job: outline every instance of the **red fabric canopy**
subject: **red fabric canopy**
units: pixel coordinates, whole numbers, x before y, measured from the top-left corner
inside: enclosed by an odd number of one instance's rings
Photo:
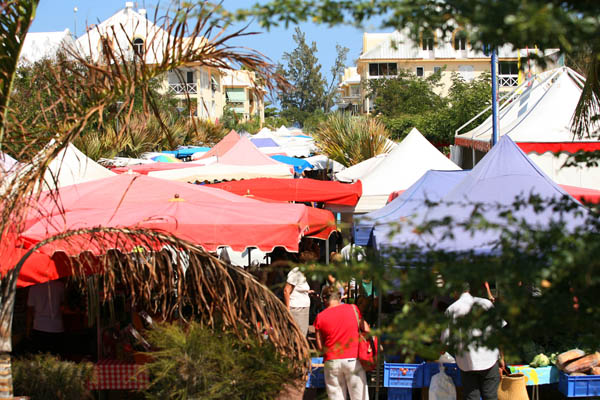
[[[112,177],[60,188],[57,193],[43,193],[36,210],[32,212],[22,236],[24,243],[29,246],[54,235],[68,230],[99,227],[123,227],[153,229],[173,234],[180,238],[199,244],[209,251],[214,251],[221,246],[229,246],[240,252],[249,246],[269,251],[280,245],[290,251],[298,251],[299,240],[303,236],[326,238],[336,229],[333,214],[325,210],[316,210],[299,204],[268,203],[232,194],[222,190],[138,175],[123,174]],[[107,248],[117,248],[128,252],[140,244],[109,236],[101,243],[90,242],[89,237],[80,236],[66,241],[52,242],[39,250],[51,256],[56,251],[63,251],[70,255],[76,255],[85,250],[97,255],[103,254]]]
[[[597,204],[600,203],[600,191],[594,189],[584,188],[567,185],[559,184],[563,189],[576,199],[584,203],[593,203]]]
[[[240,137],[235,130],[231,130],[229,134],[225,136],[222,140],[213,147],[210,150],[200,157],[200,159],[205,159],[214,156],[220,157],[229,151],[240,139]]]
[[[517,145],[526,153],[534,152],[540,154],[547,152],[565,152],[573,154],[579,151],[596,151],[600,150],[600,142],[529,142],[518,142]]]
[[[226,182],[210,185],[208,186],[222,189],[240,195],[251,195],[256,197],[281,201],[312,202],[320,202],[343,205],[354,206],[362,194],[362,185],[360,181],[353,184],[349,184],[338,182],[309,179],[290,179],[258,178],[246,180]]]

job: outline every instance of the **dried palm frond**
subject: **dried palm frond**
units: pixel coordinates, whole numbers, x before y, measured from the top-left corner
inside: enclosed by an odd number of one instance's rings
[[[600,127],[600,44],[596,44],[595,48],[590,49],[591,53],[586,59],[586,80],[574,114],[571,129],[576,137],[581,138],[585,136],[598,138]]]
[[[141,101],[144,113],[155,115],[170,145],[174,144],[174,136],[160,117],[160,111],[150,89],[152,81],[171,70],[180,66],[193,64],[226,69],[243,66],[256,72],[266,87],[286,83],[273,73],[274,69],[258,52],[228,45],[231,40],[248,34],[242,30],[227,34],[219,25],[211,9],[204,5],[176,8],[162,18],[155,17],[155,22],[163,27],[162,33],[146,38],[146,46],[162,56],[151,62],[146,58],[152,53],[148,51],[140,55],[131,53],[133,41],[123,26],[112,27],[110,32],[103,32],[98,57],[82,55],[75,49],[68,49],[67,54],[46,71],[54,83],[31,87],[29,101],[39,107],[38,112],[24,116],[16,109],[10,107],[11,89],[20,49],[37,4],[35,0],[0,0],[0,41],[0,147],[26,163],[16,173],[12,172],[4,176],[0,198],[3,204],[0,225],[0,262],[5,262],[24,227],[30,201],[42,188],[41,184],[49,164],[68,144],[90,132],[100,132],[106,124],[104,117],[120,103],[117,113],[124,123],[113,137],[118,144],[127,140],[125,133],[132,117],[134,101]],[[258,333],[257,325],[274,327],[269,337],[283,353],[305,362],[307,356],[307,343],[293,323],[288,312],[270,292],[242,270],[225,265],[195,246],[157,232],[98,228],[89,230],[64,233],[37,245],[34,249],[48,244],[62,242],[67,246],[71,237],[85,235],[91,248],[97,251],[106,288],[113,288],[118,279],[129,287],[137,302],[170,316],[182,314],[183,306],[193,307],[204,323],[212,326],[218,317],[242,336]],[[11,329],[16,280],[24,259],[15,267],[3,265],[3,274],[0,278],[0,371],[3,376],[10,373],[10,358],[5,354],[11,351]],[[79,255],[73,263],[75,275],[80,276],[86,273],[84,257]],[[165,243],[173,247],[178,256],[176,264],[161,251]],[[143,255],[131,251],[131,243],[147,248]],[[0,389],[0,398],[11,397],[8,383],[5,391]],[[186,18],[191,15],[197,16],[190,25]],[[188,259],[186,268],[181,258],[184,253]],[[120,37],[126,40],[113,41],[110,36]]]
[[[118,284],[125,286],[135,306],[168,319],[176,318],[183,319],[194,318],[210,327],[223,326],[237,333],[240,337],[259,336],[268,326],[269,339],[281,352],[295,362],[299,372],[303,372],[309,357],[307,342],[284,305],[268,288],[257,282],[251,274],[238,267],[225,263],[206,252],[199,246],[156,231],[146,230],[107,228],[96,228],[70,231],[54,236],[35,245],[19,262],[15,268],[18,273],[28,255],[51,244],[63,241],[68,243],[69,239],[78,236],[88,238],[93,253],[85,252],[65,246],[69,253],[73,274],[83,282],[90,273],[99,274],[106,292],[111,294]],[[12,274],[9,283],[15,286],[17,274]]]

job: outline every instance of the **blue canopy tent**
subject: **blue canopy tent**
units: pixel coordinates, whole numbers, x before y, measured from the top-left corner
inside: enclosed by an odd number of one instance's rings
[[[429,170],[416,182],[399,196],[382,208],[360,216],[355,216],[355,222],[353,227],[355,244],[362,246],[371,245],[373,228],[379,224],[389,224],[411,215],[417,211],[424,204],[426,200],[433,201],[438,201],[449,192],[466,176],[469,171],[465,170],[450,171],[442,170]]]
[[[475,206],[479,205],[478,211],[487,221],[501,223],[505,221],[501,213],[509,207],[514,218],[525,221],[532,225],[542,229],[556,223],[571,231],[583,223],[587,214],[587,209],[544,174],[519,148],[507,135],[502,137],[496,146],[448,193],[442,197],[438,206],[430,208],[424,203],[416,211],[414,219],[409,223],[404,221],[399,230],[389,224],[376,225],[373,232],[373,246],[383,254],[396,247],[414,244],[425,249],[459,252],[473,251],[479,254],[494,254],[501,231],[496,229],[470,231],[460,224],[469,221]],[[529,203],[516,208],[514,202],[519,198],[526,201],[533,194],[544,200],[560,200],[565,198],[573,202],[574,210],[556,212],[552,206],[539,210]],[[435,228],[430,232],[415,231],[414,227],[430,221],[439,221],[450,217],[454,225]]]
[[[277,161],[293,166],[295,173],[300,174],[306,169],[312,169],[314,166],[305,160],[287,156],[281,155],[272,155],[271,158]]]
[[[176,150],[166,151],[162,151],[162,153],[165,153],[170,154],[178,158],[183,158],[190,157],[194,154],[200,152],[206,152],[210,150],[210,147],[203,147],[197,146],[195,147],[183,147]]]
[[[279,146],[273,139],[269,138],[250,138],[251,142],[257,147],[259,148],[264,147],[279,147]]]

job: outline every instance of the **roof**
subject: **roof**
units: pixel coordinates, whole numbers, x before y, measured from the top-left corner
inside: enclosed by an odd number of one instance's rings
[[[20,55],[19,60],[19,64],[28,63],[34,63],[46,58],[53,58],[60,49],[72,47],[75,43],[69,29],[65,29],[64,31],[54,32],[31,32],[26,35]]]
[[[578,77],[575,72],[566,67],[563,67],[534,76],[531,86],[516,88],[511,95],[512,100],[501,106],[499,112],[499,136],[508,135],[514,141],[518,143],[544,143],[548,145],[552,143],[587,142],[598,142],[597,138],[574,138],[570,128],[575,110],[582,92],[583,78]],[[483,147],[483,151],[489,149],[492,135],[492,120],[491,116],[481,124],[470,131],[457,135],[455,142],[458,145],[478,147],[478,141]]]
[[[162,28],[156,25],[146,18],[146,14],[135,11],[133,8],[126,7],[113,15],[96,26],[92,26],[88,28],[88,32],[77,39],[76,42],[77,49],[85,55],[94,58],[99,57],[99,46],[101,35],[110,37],[114,45],[115,41],[123,50],[127,55],[133,57],[134,53],[130,41],[137,37],[141,38],[145,41],[146,51],[146,62],[151,64],[162,62],[164,50],[167,45],[169,37],[168,33]]]
[[[375,33],[365,33],[367,38],[371,35],[377,35],[377,39],[380,43],[374,47],[363,52],[358,60],[387,60],[420,59],[490,59],[483,52],[471,50],[468,45],[467,50],[455,50],[450,38],[441,39],[437,40],[433,51],[422,50],[418,43],[411,39],[406,32],[395,31],[387,34]],[[508,44],[498,48],[498,58],[510,58],[527,57],[527,49],[513,49],[512,45]],[[559,51],[558,49],[550,49],[545,52],[546,57]],[[442,37],[439,33],[438,37]]]

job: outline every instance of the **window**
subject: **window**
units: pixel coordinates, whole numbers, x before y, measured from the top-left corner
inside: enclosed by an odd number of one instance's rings
[[[441,73],[442,68],[438,66],[435,66],[433,69],[435,74]]]
[[[189,83],[194,83],[194,72],[192,71],[187,71],[186,74],[186,82]]]
[[[135,38],[133,41],[133,49],[135,53],[136,54],[140,56],[144,54],[144,40],[141,38]]]
[[[369,63],[369,76],[394,76],[398,74],[397,67],[397,63]]]
[[[210,85],[210,80],[208,71],[204,69],[203,68],[200,72],[200,84],[202,89],[209,89]]]
[[[502,75],[518,75],[518,66],[517,61],[500,61],[499,64],[499,74]]]
[[[435,38],[433,33],[431,32],[426,32],[422,34],[422,49],[427,51],[428,50],[429,51],[434,49],[435,42]]]
[[[458,51],[459,50],[466,50],[467,36],[465,31],[461,30],[460,30],[455,33],[454,38],[454,49]]]
[[[416,75],[419,77],[423,77],[424,75],[424,67],[416,67]]]
[[[360,95],[360,87],[357,85],[350,87],[350,96],[357,97]]]

